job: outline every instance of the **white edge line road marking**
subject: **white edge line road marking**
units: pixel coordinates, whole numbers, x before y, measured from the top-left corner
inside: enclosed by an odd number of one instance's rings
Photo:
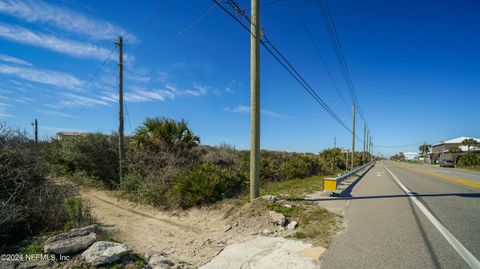
[[[387,168],[382,161],[382,164],[386,170],[390,173],[396,182],[422,212],[427,218],[443,236],[470,267],[475,269],[480,268],[480,261],[468,251],[454,235],[433,215],[414,195],[406,186],[402,184],[398,178]]]

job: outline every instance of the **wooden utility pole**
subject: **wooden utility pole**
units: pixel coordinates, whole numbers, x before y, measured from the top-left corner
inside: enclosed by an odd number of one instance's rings
[[[425,165],[426,162],[426,142],[424,142],[423,153],[423,161]]]
[[[354,163],[355,145],[355,117],[356,111],[355,104],[352,104],[352,145],[351,162],[351,168],[353,171],[354,167]]]
[[[362,162],[365,162],[366,158],[366,144],[367,146],[366,141],[366,123],[364,123],[364,130],[363,143],[363,147]]]
[[[373,156],[372,157],[373,149],[373,145],[371,135],[369,141],[369,146],[370,160],[372,160]]]
[[[349,156],[349,151],[347,148],[346,153],[346,158],[345,165],[346,173],[348,171],[349,161],[348,154]]]
[[[260,25],[260,0],[251,0],[251,56],[251,62],[250,71],[251,79],[250,83],[251,91],[251,130],[250,134],[251,138],[250,159],[250,199],[251,201],[259,196],[260,190],[259,191],[260,145],[260,41],[261,36]]]
[[[35,143],[38,143],[38,122],[36,118],[34,121],[35,122],[31,124],[34,126],[34,138]]]
[[[123,41],[122,36],[119,36],[118,41],[115,42],[118,48],[119,58],[119,65],[118,63],[119,69],[119,172],[120,182],[123,178],[123,162],[125,153],[124,140],[124,129],[123,106]]]

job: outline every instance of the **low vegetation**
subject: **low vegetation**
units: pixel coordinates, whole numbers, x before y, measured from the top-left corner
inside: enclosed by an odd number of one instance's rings
[[[478,170],[480,170],[480,153],[467,153],[459,158],[458,161],[458,166],[460,167]]]
[[[120,180],[118,166],[118,138],[116,134],[107,135],[98,133],[60,139],[55,137],[51,141],[35,143],[23,133],[0,125],[0,223],[0,231],[2,243],[34,234],[56,231],[67,230],[92,221],[88,207],[79,200],[72,189],[55,183],[52,179],[62,177],[70,179],[79,184],[117,190],[127,199],[164,208],[187,208],[199,205],[213,203],[223,199],[245,197],[248,189],[249,153],[229,145],[209,146],[200,144],[200,138],[189,129],[187,122],[163,118],[147,118],[131,137],[126,138],[126,156],[123,173],[124,177]],[[261,150],[261,167],[260,174],[263,193],[268,192],[289,198],[297,198],[313,189],[321,189],[321,176],[339,173],[346,168],[345,155],[339,148],[325,150],[317,154],[306,154]],[[356,165],[360,165],[362,154],[356,154]]]
[[[75,227],[89,221],[88,211],[80,200],[76,200],[74,191],[58,184],[47,178],[49,168],[47,160],[50,146],[46,143],[35,144],[22,132],[8,128],[4,125],[0,125],[0,249],[6,245],[23,239],[31,235],[61,230],[66,227]],[[83,207],[83,214],[79,216],[72,207]]]
[[[308,241],[316,245],[327,247],[330,242],[332,237],[340,228],[338,219],[341,217],[325,209],[320,207],[313,202],[297,202],[289,201],[288,206],[279,202],[273,202],[268,205],[269,209],[282,214],[286,217],[297,221],[300,223],[295,233],[292,234],[291,237]]]
[[[215,147],[200,144],[200,138],[191,131],[185,121],[177,121],[165,118],[147,118],[131,137],[127,138],[127,157],[125,164],[124,178],[120,181],[116,168],[118,160],[117,149],[117,137],[98,134],[94,134],[53,142],[52,166],[56,172],[71,177],[81,183],[120,190],[123,196],[131,200],[164,208],[186,208],[202,204],[212,203],[222,199],[241,195],[248,190],[249,151],[236,150],[233,146],[223,144]],[[301,186],[302,180],[313,176],[335,174],[345,169],[345,156],[339,148],[326,150],[318,154],[304,154],[263,150],[261,153],[260,174],[262,184],[268,187],[270,182],[282,182],[293,179],[297,180],[297,186]],[[362,154],[356,154],[356,165],[360,165]],[[302,182],[309,184],[314,180]],[[294,192],[292,195],[301,195]]]

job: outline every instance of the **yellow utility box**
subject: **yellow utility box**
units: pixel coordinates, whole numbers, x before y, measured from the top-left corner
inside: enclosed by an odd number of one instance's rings
[[[324,181],[324,190],[332,191],[336,191],[337,189],[337,182],[335,178],[325,178]]]

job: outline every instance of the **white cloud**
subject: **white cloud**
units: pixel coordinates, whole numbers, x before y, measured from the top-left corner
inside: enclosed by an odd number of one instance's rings
[[[73,115],[66,113],[65,113],[58,111],[50,110],[40,109],[36,109],[35,111],[42,114],[49,116],[58,116],[69,117],[73,117]]]
[[[0,54],[0,61],[16,64],[23,65],[32,66],[32,64],[31,63],[15,57],[3,54]]]
[[[77,90],[83,85],[83,82],[74,76],[66,73],[45,69],[36,68],[21,66],[15,66],[0,64],[0,73],[8,75],[11,75],[30,81],[50,85],[52,85],[60,87],[64,87],[68,89]]]
[[[46,126],[40,126],[40,128],[44,130],[55,131],[62,132],[60,131],[67,132],[78,132],[85,133],[88,131],[77,129],[72,129],[56,127]]]
[[[104,59],[110,55],[110,51],[106,49],[89,43],[85,43],[63,38],[61,38],[47,34],[32,31],[19,26],[13,26],[8,24],[0,23],[0,37],[13,41],[33,46],[40,47],[75,57],[85,58]]]
[[[119,34],[126,35],[127,33],[120,28],[106,21],[82,14],[82,13],[66,8],[53,5],[40,0],[26,0],[22,1],[14,0],[0,0],[0,13],[2,13],[22,19],[28,22],[38,22],[52,25],[64,30],[84,35],[97,40],[112,40],[118,37]],[[129,33],[126,41],[136,42],[136,37]]]
[[[168,90],[150,90],[150,91],[139,89],[137,89],[132,92],[128,93],[125,94],[125,99],[126,101],[135,102],[152,101],[154,100],[159,101],[163,101],[168,98],[169,99],[174,99],[176,95],[172,92]]]
[[[231,108],[227,107],[223,109],[223,111],[228,112],[244,114],[249,114],[250,112],[250,106],[246,106],[240,105],[233,108]],[[264,109],[261,109],[261,113],[262,115],[271,117],[276,118],[289,119],[293,119],[293,117],[285,115],[279,113]]]
[[[111,105],[109,103],[104,100],[101,100],[97,98],[92,98],[70,93],[66,93],[63,95],[67,97],[67,99],[60,102],[61,105],[66,106],[82,106],[93,107],[97,105],[107,106]]]
[[[13,117],[11,114],[5,113],[0,112],[0,119]]]

